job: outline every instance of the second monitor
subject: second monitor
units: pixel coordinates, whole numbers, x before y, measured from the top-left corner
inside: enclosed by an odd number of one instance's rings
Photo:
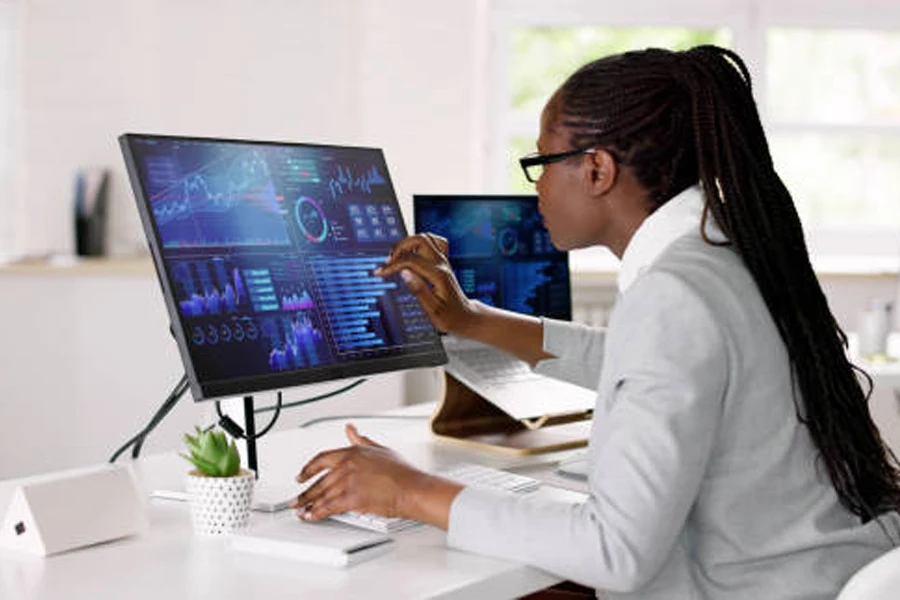
[[[463,291],[468,297],[496,307],[527,315],[569,321],[572,314],[571,288],[567,253],[554,247],[538,209],[538,198],[533,195],[416,195],[414,199],[415,229],[419,232],[431,232],[445,237],[449,244],[449,261]],[[583,446],[586,442],[595,395],[594,391],[533,372],[528,364],[498,348],[449,334],[443,341],[448,357],[445,396],[431,423],[433,432],[444,439],[475,446],[519,454],[529,454]]]
[[[571,289],[567,252],[556,249],[552,244],[537,207],[537,195],[415,195],[414,200],[415,231],[431,232],[445,237],[449,243],[449,260],[462,289],[467,296],[493,306],[525,314],[571,321],[572,312]]]

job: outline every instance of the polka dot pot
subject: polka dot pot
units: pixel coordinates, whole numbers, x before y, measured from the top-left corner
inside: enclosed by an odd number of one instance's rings
[[[249,521],[253,491],[254,473],[242,469],[239,474],[232,477],[209,477],[196,470],[191,471],[187,476],[186,488],[190,496],[191,516],[195,533],[206,536],[226,535],[246,527]]]

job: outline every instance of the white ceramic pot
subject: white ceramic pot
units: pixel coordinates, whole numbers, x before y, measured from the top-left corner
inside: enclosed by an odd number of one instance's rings
[[[195,533],[202,535],[226,535],[247,526],[249,521],[255,477],[253,472],[242,469],[237,475],[230,477],[210,477],[197,470],[192,471],[187,475],[186,489],[190,496],[191,515]]]

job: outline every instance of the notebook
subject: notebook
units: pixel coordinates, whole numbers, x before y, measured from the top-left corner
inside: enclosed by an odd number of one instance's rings
[[[381,533],[367,531],[330,521],[304,522],[291,513],[285,513],[230,536],[230,546],[232,550],[262,554],[268,556],[313,563],[334,567],[345,567],[369,560],[390,551],[396,545],[392,538]]]
[[[462,289],[468,297],[491,305],[525,314],[563,320],[572,320],[571,288],[567,253],[554,248],[537,208],[537,195],[494,196],[476,195],[415,195],[413,199],[415,231],[437,233],[449,241],[449,260]],[[447,334],[443,340],[449,361],[445,370],[515,419],[528,419],[587,411],[594,407],[595,391],[534,373],[526,363],[493,347]]]

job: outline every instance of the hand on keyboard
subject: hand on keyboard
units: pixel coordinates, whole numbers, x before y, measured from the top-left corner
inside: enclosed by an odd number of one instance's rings
[[[355,524],[370,528],[396,529],[407,524],[396,521],[384,522],[367,514],[359,519],[354,513],[413,516],[442,528],[448,527],[450,504],[462,485],[484,486],[513,491],[528,491],[536,486],[537,482],[526,477],[476,465],[467,465],[440,473],[447,478],[443,481],[423,476],[422,472],[407,464],[399,455],[359,434],[353,425],[348,424],[345,431],[352,446],[321,452],[303,467],[297,480],[304,482],[317,475],[328,471],[318,482],[302,492],[292,504],[302,519],[314,521],[339,515],[341,520],[356,519]]]
[[[403,504],[422,481],[422,473],[406,462],[396,453],[359,434],[353,425],[346,425],[346,433],[351,446],[321,452],[305,465],[297,477],[302,483],[326,470],[328,472],[319,481],[300,494],[292,505],[304,520],[318,520],[351,510],[390,515],[400,514]]]
[[[526,493],[536,490],[540,485],[540,481],[529,477],[475,464],[461,463],[448,468],[438,470],[436,474],[455,481],[466,486],[481,487],[516,493]],[[422,524],[415,520],[392,517],[384,517],[372,514],[353,512],[345,512],[329,517],[334,520],[365,529],[386,533],[391,533]]]

